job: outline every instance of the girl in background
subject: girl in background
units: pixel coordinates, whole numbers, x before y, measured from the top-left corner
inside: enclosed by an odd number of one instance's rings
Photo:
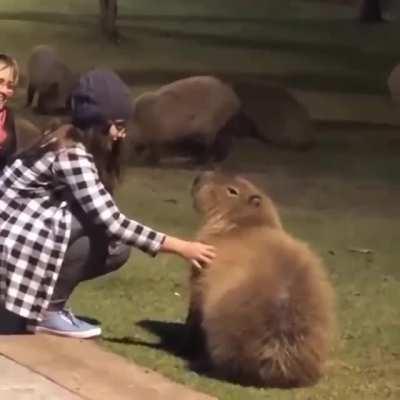
[[[2,170],[9,159],[16,152],[17,144],[14,119],[11,109],[7,105],[9,99],[14,95],[16,86],[17,86],[19,75],[19,70],[16,60],[5,54],[0,54],[0,170]]]

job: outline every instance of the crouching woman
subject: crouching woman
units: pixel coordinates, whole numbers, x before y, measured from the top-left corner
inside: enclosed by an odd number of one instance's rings
[[[77,285],[82,281],[103,275],[121,267],[128,258],[131,245],[153,256],[161,252],[172,252],[198,265],[208,265],[215,256],[213,247],[164,234],[125,216],[117,207],[111,195],[119,171],[118,158],[119,148],[125,136],[124,121],[130,118],[131,106],[128,89],[114,72],[104,70],[92,70],[82,77],[72,96],[72,124],[63,126],[46,134],[31,148],[18,155],[8,164],[0,175],[0,305],[10,312],[27,320],[27,330],[34,332],[44,332],[72,337],[87,338],[101,335],[101,328],[78,318],[64,307]]]

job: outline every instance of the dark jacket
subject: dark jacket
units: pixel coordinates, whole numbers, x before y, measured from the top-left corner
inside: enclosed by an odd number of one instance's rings
[[[15,126],[15,122],[13,113],[10,108],[7,108],[7,111],[5,123],[5,129],[7,133],[7,137],[0,148],[0,170],[2,170],[7,162],[16,151],[17,149],[17,138]]]

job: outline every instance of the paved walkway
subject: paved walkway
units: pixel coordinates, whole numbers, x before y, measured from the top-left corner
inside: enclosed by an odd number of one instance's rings
[[[13,361],[0,355],[0,399],[5,400],[82,400],[82,398],[42,376],[25,367],[24,367]]]
[[[360,94],[354,94],[296,90],[289,90],[297,100],[305,105],[313,119],[324,121],[325,120],[343,122],[354,122],[372,124],[382,124],[387,125],[400,126],[400,105],[397,105],[387,96]]]
[[[194,391],[182,385],[173,382],[153,371],[138,366],[114,354],[102,349],[93,341],[68,339],[47,335],[21,335],[17,336],[0,336],[0,400],[162,400],[215,400],[215,398]]]

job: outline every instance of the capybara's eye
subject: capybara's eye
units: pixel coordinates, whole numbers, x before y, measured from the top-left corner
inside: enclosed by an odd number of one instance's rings
[[[232,187],[228,187],[227,190],[228,195],[233,196],[237,196],[239,195],[239,191],[236,188]]]

